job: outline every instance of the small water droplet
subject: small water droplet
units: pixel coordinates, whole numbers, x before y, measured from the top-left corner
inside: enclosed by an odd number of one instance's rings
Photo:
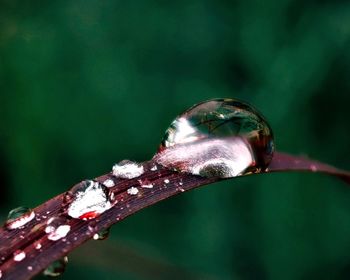
[[[115,200],[115,193],[113,192],[112,191],[109,195],[109,200],[115,204],[116,203],[118,202]]]
[[[195,105],[176,118],[167,130],[164,137],[158,152],[153,159],[163,166],[179,171],[207,177],[220,177],[225,178],[252,173],[257,173],[266,169],[272,158],[274,150],[272,130],[261,114],[249,105],[245,103],[232,99],[214,99]]]
[[[147,184],[142,184],[141,187],[144,188],[150,189],[153,188],[153,184],[151,183]]]
[[[137,195],[139,192],[138,188],[134,187],[132,187],[128,189],[127,192],[128,194],[133,195]]]
[[[66,256],[62,258],[58,260],[57,260],[52,263],[43,271],[43,275],[52,277],[56,277],[59,276],[64,273],[66,266],[68,262],[68,257]]]
[[[28,213],[26,212],[30,212],[30,208],[22,206],[15,208],[10,211],[7,218],[9,220],[14,220],[22,216],[22,215]]]
[[[158,169],[156,165],[155,165],[149,169],[152,171],[156,171]]]
[[[100,231],[95,234],[94,233],[93,239],[96,240],[106,240],[104,239],[108,238],[110,231],[110,227],[107,228]]]
[[[124,160],[113,166],[112,171],[113,175],[119,178],[130,179],[138,177],[144,173],[144,169],[143,166],[137,163],[128,160]]]
[[[103,185],[104,185],[109,188],[116,186],[115,185],[114,181],[110,179],[106,179],[103,183]]]
[[[78,218],[80,219],[87,220],[95,218],[104,212],[112,207],[112,203],[110,201],[108,188],[101,184],[97,182],[90,180],[86,180],[81,183],[76,187],[71,190],[71,192],[74,197],[68,208],[68,215],[74,218]]]
[[[26,256],[26,253],[25,252],[21,250],[18,250],[14,252],[13,257],[14,261],[19,262],[23,260]]]
[[[310,167],[310,168],[312,172],[316,172],[317,170],[317,169],[316,165],[312,164]]]
[[[40,250],[42,247],[41,243],[40,242],[36,242],[35,241],[34,246],[36,250]]]
[[[62,216],[55,216],[57,217],[52,217],[47,221],[45,231],[46,233],[50,233],[56,230],[59,226],[64,225],[67,221],[67,219]]]
[[[52,241],[56,241],[60,239],[65,237],[69,232],[71,228],[70,225],[59,225],[58,227],[53,230],[48,234],[47,238]]]
[[[9,212],[5,226],[7,229],[11,230],[23,227],[35,217],[35,213],[30,208],[21,206],[14,209]]]

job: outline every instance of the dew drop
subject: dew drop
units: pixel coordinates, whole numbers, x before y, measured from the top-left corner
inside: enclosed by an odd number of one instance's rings
[[[19,262],[23,260],[26,256],[26,253],[24,251],[18,250],[14,252],[13,256],[13,260],[17,262]]]
[[[119,178],[130,179],[138,177],[144,173],[144,169],[143,166],[137,163],[128,160],[124,160],[113,166],[112,171],[113,175]]]
[[[217,177],[226,178],[253,173],[257,173],[266,169],[272,158],[274,150],[273,136],[271,128],[260,113],[248,104],[232,99],[213,99],[193,106],[175,119],[167,130],[160,146],[159,151],[154,157],[154,160],[165,167],[179,171],[207,177]]]
[[[56,230],[59,226],[64,225],[67,221],[67,219],[62,216],[55,216],[57,217],[52,217],[49,219],[48,220],[46,224],[45,231],[46,233],[50,233]]]
[[[115,185],[114,181],[110,179],[106,179],[103,183],[103,185],[104,185],[109,188],[116,186]]]
[[[96,240],[104,240],[108,238],[110,231],[110,227],[107,228],[100,231],[95,234],[94,233],[93,239]]]
[[[68,262],[68,257],[66,256],[62,258],[58,260],[57,260],[52,263],[43,271],[43,275],[52,277],[56,277],[59,276],[64,273],[66,266]]]
[[[156,165],[155,165],[149,169],[152,171],[157,171],[157,169],[158,169]]]
[[[141,188],[152,189],[153,188],[153,184],[151,183],[147,184],[143,184],[142,183]]]
[[[71,228],[70,225],[60,225],[60,226],[48,235],[48,239],[54,241],[56,241],[60,239],[65,237],[69,232]]]
[[[139,192],[138,188],[134,187],[132,187],[128,189],[127,192],[129,195],[137,195]]]
[[[87,220],[95,218],[104,212],[112,207],[109,196],[109,192],[108,188],[101,184],[97,182],[91,180],[87,180],[82,182],[77,186],[72,189],[71,192],[74,197],[68,208],[68,215],[74,218],[78,218],[80,219]]]
[[[45,229],[45,231],[48,235],[47,237],[49,240],[56,241],[62,238],[63,238],[69,233],[70,229],[70,225],[66,225],[67,221],[65,218],[61,217],[52,217],[47,221],[47,225]]]
[[[26,207],[21,206],[14,209],[9,212],[5,226],[7,229],[11,230],[23,227],[24,226],[33,219],[34,219],[35,215],[34,211],[27,207]]]
[[[34,247],[36,250],[40,250],[42,247],[42,246],[40,242],[36,242],[35,244],[34,242]]]

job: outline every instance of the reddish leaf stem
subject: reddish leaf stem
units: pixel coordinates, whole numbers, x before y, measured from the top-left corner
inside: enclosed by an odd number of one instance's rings
[[[66,255],[75,248],[93,237],[93,235],[103,229],[107,228],[130,215],[144,208],[167,198],[185,191],[221,180],[220,178],[206,178],[168,170],[159,166],[155,172],[150,169],[156,164],[152,161],[143,163],[145,171],[140,177],[133,179],[116,179],[110,172],[95,179],[101,183],[108,179],[112,179],[116,185],[109,191],[114,193],[117,203],[110,209],[93,220],[86,221],[70,218],[67,214],[67,207],[69,203],[69,192],[61,194],[51,199],[34,209],[36,217],[21,229],[9,230],[4,227],[0,229],[0,273],[2,279],[19,280],[29,279],[43,270],[53,261]],[[294,170],[303,171],[324,172],[341,178],[350,183],[350,172],[339,170],[331,166],[314,161],[281,153],[276,153],[272,162],[266,172],[276,172]],[[49,240],[44,230],[48,219],[58,216],[63,217],[71,228],[67,236],[56,241]],[[23,260],[15,262],[13,254],[17,249],[25,252],[26,256]],[[126,192],[131,187],[138,187],[139,191],[138,195],[131,195]],[[145,182],[152,184],[154,188],[143,188],[139,186]]]

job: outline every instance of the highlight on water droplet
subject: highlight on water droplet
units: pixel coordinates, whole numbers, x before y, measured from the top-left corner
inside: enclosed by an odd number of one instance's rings
[[[154,160],[165,167],[179,171],[207,177],[217,177],[226,178],[253,173],[257,173],[265,170],[273,157],[274,147],[272,130],[261,114],[255,109],[246,103],[238,101],[234,99],[213,99],[193,106],[175,119],[167,130],[160,146],[159,151],[154,157]]]
[[[102,230],[94,234],[93,239],[96,240],[104,240],[108,238],[110,231],[110,227],[107,228]]]
[[[23,227],[35,217],[35,213],[30,208],[21,206],[14,209],[9,212],[5,226],[7,229],[11,230]]]
[[[114,165],[112,169],[112,174],[116,177],[126,179],[130,179],[138,177],[144,173],[144,167],[141,165],[137,163],[128,160],[124,160]]]
[[[59,276],[64,273],[66,266],[68,262],[68,257],[66,256],[62,258],[58,260],[57,260],[52,263],[43,271],[43,275],[52,277],[56,277]]]
[[[77,218],[85,220],[93,219],[112,207],[109,195],[109,191],[107,187],[99,183],[92,180],[87,180],[82,182],[76,187],[71,190],[71,195],[73,196],[73,200],[68,207],[68,215],[74,218]]]

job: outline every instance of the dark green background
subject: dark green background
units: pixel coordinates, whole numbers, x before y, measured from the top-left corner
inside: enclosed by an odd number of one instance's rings
[[[51,197],[66,190],[74,183],[109,171],[115,162],[125,159],[140,161],[150,159],[156,150],[165,129],[177,114],[197,102],[216,97],[235,97],[254,104],[268,119],[274,131],[277,149],[297,154],[303,154],[350,170],[350,109],[350,1],[319,0],[307,1],[272,0],[258,1],[101,1],[27,1],[5,0],[0,3],[0,194],[1,212],[3,219],[10,208],[22,205],[34,207]],[[350,188],[340,181],[320,174],[286,173],[240,178],[212,185],[174,197],[142,211],[113,227],[111,237],[106,241],[87,244],[72,254],[64,279],[202,279],[350,279]]]

